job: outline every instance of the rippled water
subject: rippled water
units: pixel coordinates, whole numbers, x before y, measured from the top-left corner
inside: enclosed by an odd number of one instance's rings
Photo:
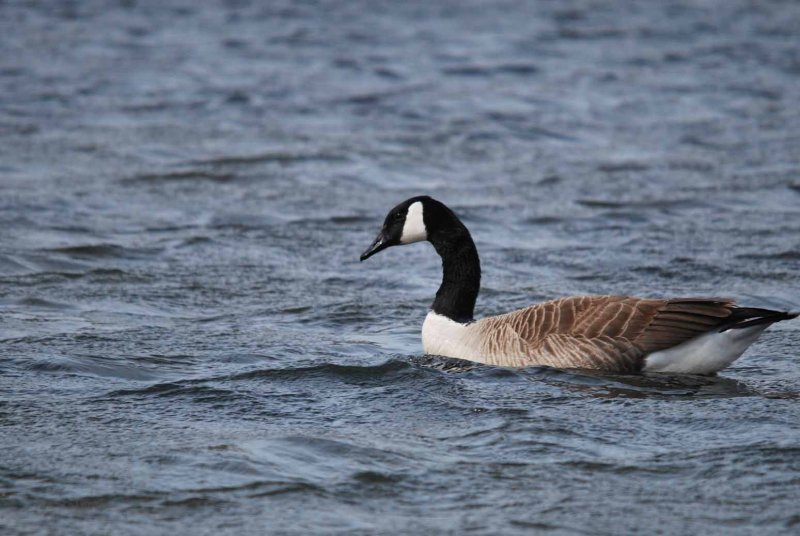
[[[754,306],[800,309],[800,6],[795,2],[712,1],[631,3],[589,0],[562,2],[240,2],[0,3],[0,528],[4,534],[437,533],[796,533],[800,526],[800,321],[775,326],[720,378],[610,377],[545,369],[503,370],[423,357],[418,332],[441,275],[429,245],[392,249],[361,265],[357,261],[389,207],[414,194],[429,193],[454,207],[473,232],[485,268],[478,312],[487,315],[572,293],[730,296]]]

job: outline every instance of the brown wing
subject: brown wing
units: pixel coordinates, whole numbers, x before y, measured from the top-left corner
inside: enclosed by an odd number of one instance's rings
[[[731,314],[734,302],[730,300],[689,298],[667,300],[643,299],[620,296],[584,296],[559,299],[489,319],[497,330],[503,324],[502,331],[512,330],[519,338],[515,345],[524,344],[528,355],[537,358],[536,363],[568,368],[573,367],[621,371],[640,370],[642,357],[652,352],[674,346],[721,325]],[[507,345],[510,341],[507,337],[502,337]]]

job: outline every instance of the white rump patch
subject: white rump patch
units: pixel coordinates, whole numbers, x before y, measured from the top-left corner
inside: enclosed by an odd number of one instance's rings
[[[417,201],[410,205],[407,211],[406,217],[400,241],[403,244],[407,244],[427,240],[427,232],[423,218],[423,206],[421,202]]]
[[[647,372],[659,372],[701,374],[708,374],[716,372],[726,367],[743,354],[745,350],[749,347],[768,326],[767,323],[738,329],[729,329],[723,332],[712,331],[689,340],[674,347],[649,354],[646,358],[643,370]]]

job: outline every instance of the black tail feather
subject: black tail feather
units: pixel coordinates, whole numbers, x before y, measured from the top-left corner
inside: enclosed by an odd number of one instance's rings
[[[719,332],[723,332],[729,329],[741,329],[763,324],[770,324],[781,321],[795,318],[800,316],[800,312],[788,312],[757,308],[741,307],[734,307],[731,314],[719,328]]]

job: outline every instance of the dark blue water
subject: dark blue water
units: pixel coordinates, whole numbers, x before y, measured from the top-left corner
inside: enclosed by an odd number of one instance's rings
[[[540,300],[578,293],[727,296],[753,306],[800,309],[800,4],[790,1],[623,2],[581,0],[528,2],[100,2],[0,3],[0,526],[2,534],[528,534],[754,534],[795,534],[800,525],[800,321],[777,324],[719,378],[611,377],[535,368],[516,370],[470,367],[422,355],[419,330],[440,279],[439,262],[429,245],[392,249],[362,265],[357,262],[389,208],[409,196],[427,193],[453,206],[473,232],[485,268],[479,314],[499,313]]]

